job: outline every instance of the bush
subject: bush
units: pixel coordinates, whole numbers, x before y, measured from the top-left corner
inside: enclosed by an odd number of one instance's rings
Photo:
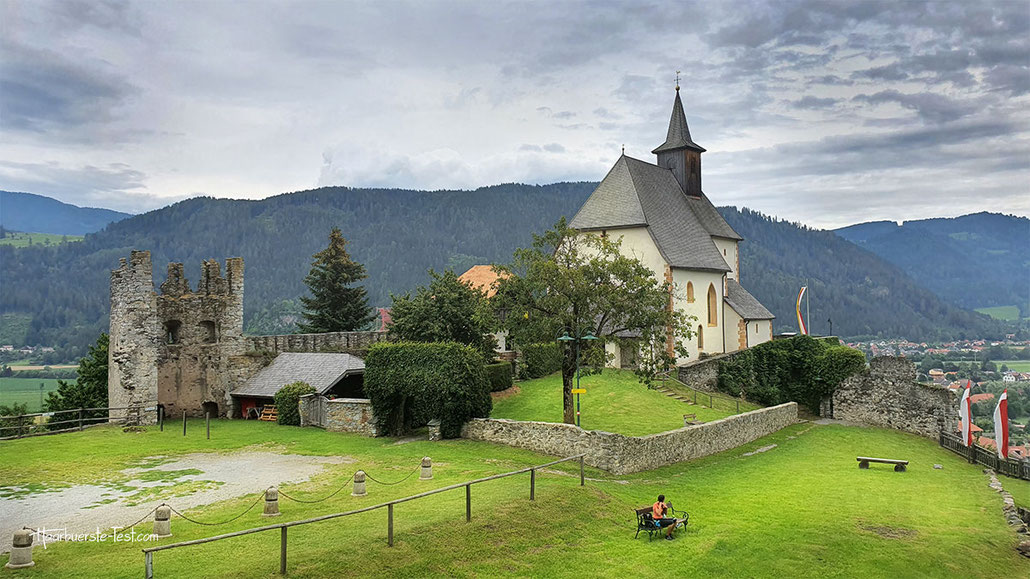
[[[508,362],[500,362],[485,365],[485,369],[491,392],[497,392],[505,390],[509,388],[513,385],[513,380],[511,364]]]
[[[562,353],[557,343],[538,343],[525,346],[522,352],[523,363],[525,370],[525,377],[532,379],[545,376],[561,370],[562,362]]]
[[[763,405],[773,405],[794,401],[804,405],[814,412],[818,412],[822,399],[831,394],[844,379],[864,369],[865,357],[860,351],[804,336],[798,336],[793,338],[763,343],[719,363],[717,388],[736,397],[743,392],[747,399]]]
[[[301,396],[317,392],[313,387],[303,381],[298,381],[284,386],[277,391],[274,398],[277,412],[277,423],[280,425],[289,425],[300,426],[299,400]]]
[[[489,416],[492,405],[483,357],[474,348],[453,342],[419,343],[413,342],[375,343],[369,350],[365,362],[364,389],[372,404],[378,431],[387,435],[400,435],[415,427],[424,425],[435,418],[441,420],[441,433],[446,439],[459,437],[462,425],[470,418]]]

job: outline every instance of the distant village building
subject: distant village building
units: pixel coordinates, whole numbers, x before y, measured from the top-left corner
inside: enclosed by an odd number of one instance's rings
[[[483,293],[486,298],[492,298],[497,292],[500,280],[508,276],[499,273],[490,265],[475,265],[457,277],[459,281]],[[511,351],[511,345],[508,340],[508,333],[505,329],[498,332],[490,334],[496,342],[495,351],[499,354]],[[503,316],[504,312],[498,314]]]
[[[706,150],[692,141],[677,86],[666,142],[652,151],[657,155],[657,165],[622,155],[571,221],[569,226],[584,233],[621,238],[623,254],[637,258],[654,272],[656,278],[674,283],[675,291],[671,299],[673,307],[695,317],[693,338],[683,344],[690,354],[679,362],[698,359],[700,353],[717,354],[736,351],[771,340],[773,315],[741,285],[738,244],[743,238],[731,228],[702,191],[701,154]],[[605,346],[614,355],[617,366],[621,357],[618,344],[610,343]]]

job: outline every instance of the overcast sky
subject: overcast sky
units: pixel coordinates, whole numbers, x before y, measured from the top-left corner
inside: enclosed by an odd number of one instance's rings
[[[716,205],[744,206],[820,228],[872,220],[954,216],[981,210],[1030,215],[1030,1],[752,2],[393,2],[160,2],[0,0],[0,189],[44,194],[74,204],[140,212],[194,195],[252,198],[328,185],[430,189],[469,188],[506,182],[599,181],[618,158],[623,143],[627,155],[654,162],[650,151],[665,140],[677,69],[692,139],[709,150],[703,157],[704,190]]]

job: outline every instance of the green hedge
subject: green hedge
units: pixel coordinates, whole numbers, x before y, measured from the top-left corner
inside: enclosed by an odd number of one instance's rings
[[[277,424],[300,426],[299,400],[302,395],[315,393],[316,391],[313,387],[303,381],[298,381],[284,386],[277,391],[274,397],[277,413]]]
[[[774,405],[794,401],[804,405],[814,412],[818,412],[822,399],[831,394],[844,379],[864,369],[865,357],[860,351],[840,345],[835,345],[806,336],[797,336],[792,338],[767,342],[751,348],[721,362],[718,371],[718,389],[736,397],[742,393],[748,400],[765,405]]]
[[[545,343],[529,344],[522,349],[522,357],[524,373],[524,378],[539,378],[561,370],[562,362],[562,354],[558,344],[554,343]]]
[[[487,364],[485,368],[491,392],[498,392],[510,388],[513,384],[512,368],[510,363],[502,361],[497,363]]]
[[[459,437],[462,425],[470,418],[488,417],[492,408],[489,385],[482,355],[472,347],[452,342],[425,343],[401,342],[397,343],[377,343],[371,347],[365,360],[364,389],[372,404],[379,432],[388,435],[400,435],[415,427],[424,425],[435,418],[441,420],[441,434],[447,438]]]

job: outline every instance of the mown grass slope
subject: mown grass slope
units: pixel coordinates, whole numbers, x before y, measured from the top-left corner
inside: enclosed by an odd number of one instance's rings
[[[386,513],[382,510],[289,530],[289,575],[296,577],[355,576],[399,577],[452,576],[622,577],[663,574],[710,577],[1026,577],[1030,567],[1013,549],[1018,537],[1003,522],[1001,497],[989,488],[982,470],[926,439],[893,431],[802,423],[720,455],[627,476],[614,476],[588,467],[586,487],[580,487],[575,466],[551,468],[537,476],[537,501],[529,502],[527,474],[472,487],[472,523],[464,522],[464,492],[460,489],[395,507],[395,547],[386,546]],[[141,462],[145,457],[209,450],[224,451],[261,445],[292,453],[348,455],[356,460],[302,485],[284,485],[285,492],[305,499],[325,496],[360,467],[384,480],[399,480],[423,454],[434,458],[434,480],[418,481],[415,477],[395,486],[369,485],[369,496],[357,499],[345,491],[322,503],[303,504],[282,500],[280,522],[343,511],[545,461],[552,458],[496,445],[459,440],[407,443],[256,422],[218,421],[209,442],[202,437],[199,422],[191,423],[188,437],[173,429],[128,434],[110,426],[80,433],[0,443],[0,478],[5,484],[88,481],[118,475],[118,469]],[[276,531],[155,554],[157,577],[227,576],[232,577],[277,576],[280,534]],[[37,567],[17,574],[28,577],[139,577],[144,569],[140,543],[79,543],[52,545],[34,550]],[[672,542],[635,538],[632,508],[652,503],[659,492],[692,514],[688,530]],[[159,544],[188,540],[267,524],[256,509],[233,524],[206,528],[173,518],[173,537]],[[188,514],[205,521],[225,520],[251,503],[252,495],[193,510]],[[910,459],[909,472],[896,474],[887,464],[860,471],[854,458],[860,454]],[[777,446],[749,457],[744,454],[769,445]]]

